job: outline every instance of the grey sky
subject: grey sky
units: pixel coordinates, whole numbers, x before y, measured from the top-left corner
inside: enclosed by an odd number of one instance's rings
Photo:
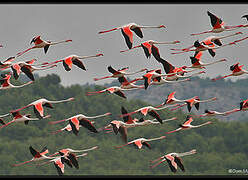
[[[81,55],[93,55],[97,53],[104,53],[103,57],[87,59],[83,62],[88,70],[86,72],[74,66],[70,72],[66,72],[61,63],[57,68],[38,73],[42,76],[48,73],[57,73],[61,78],[63,85],[69,85],[77,83],[82,84],[87,82],[92,83],[94,78],[108,75],[107,66],[111,65],[115,68],[129,67],[131,72],[145,67],[150,69],[162,67],[153,57],[146,59],[142,49],[138,49],[124,53],[120,53],[120,50],[125,50],[127,47],[120,31],[115,31],[104,34],[98,34],[99,31],[109,29],[133,22],[142,25],[158,25],[163,24],[168,28],[164,29],[143,29],[144,38],[140,39],[135,34],[134,39],[134,46],[146,40],[169,41],[176,40],[180,40],[181,44],[171,45],[159,45],[160,55],[175,66],[190,65],[190,61],[189,56],[193,54],[192,52],[172,56],[170,48],[188,47],[197,39],[202,40],[208,36],[213,35],[219,36],[242,30],[244,34],[237,36],[228,38],[223,40],[224,43],[239,39],[247,36],[248,29],[243,29],[215,34],[208,34],[197,36],[190,36],[190,34],[205,31],[211,29],[209,17],[207,15],[208,10],[214,14],[222,18],[226,25],[232,25],[247,24],[246,19],[241,19],[241,15],[248,14],[248,4],[141,4],[46,4],[29,4],[0,4],[0,19],[1,25],[0,32],[1,36],[0,43],[5,47],[0,49],[2,61],[11,56],[15,56],[16,53],[31,47],[30,42],[34,36],[39,35],[45,40],[57,41],[67,39],[73,39],[72,43],[56,45],[50,47],[46,55],[42,49],[35,49],[21,56],[16,60],[29,60],[33,58],[37,58],[39,62],[54,61],[72,54]],[[247,49],[248,40],[240,42],[237,46],[224,47],[218,50],[214,59],[205,51],[202,58],[204,62],[225,58],[229,61],[211,66],[209,66],[204,75],[199,75],[202,77],[213,77],[230,73],[229,66],[237,62],[245,65],[243,69],[248,69],[247,58]],[[97,84],[102,84],[108,82],[108,80],[97,81]],[[244,78],[245,76],[239,77],[235,77],[231,79]],[[140,76],[136,74],[130,78]]]

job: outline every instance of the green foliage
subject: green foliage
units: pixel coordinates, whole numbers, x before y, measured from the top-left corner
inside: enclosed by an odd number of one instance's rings
[[[248,135],[248,122],[227,122],[221,121],[215,118],[195,118],[192,124],[200,124],[207,121],[212,121],[212,124],[196,129],[181,131],[170,134],[163,140],[153,141],[149,142],[152,149],[145,148],[137,149],[132,146],[125,146],[119,149],[113,148],[123,144],[119,134],[99,132],[100,133],[91,133],[85,128],[81,128],[77,137],[71,132],[61,132],[57,134],[50,133],[66,126],[68,122],[53,125],[49,125],[48,122],[58,120],[65,119],[80,113],[90,116],[111,112],[112,116],[94,119],[96,128],[100,128],[108,124],[114,119],[121,120],[118,116],[121,114],[121,106],[124,106],[129,112],[150,104],[143,101],[130,98],[126,100],[119,97],[113,94],[99,94],[92,96],[85,96],[85,92],[100,90],[104,88],[101,86],[83,85],[85,86],[75,85],[64,87],[60,84],[60,78],[54,74],[45,77],[36,78],[37,80],[31,85],[18,89],[11,89],[6,91],[2,91],[0,95],[0,113],[4,114],[12,110],[26,105],[33,101],[43,97],[50,100],[57,100],[75,97],[75,101],[53,105],[54,109],[45,108],[44,113],[51,115],[51,118],[37,121],[30,121],[28,125],[21,123],[14,123],[0,130],[1,141],[0,146],[0,160],[1,158],[0,171],[0,175],[57,175],[56,170],[52,163],[43,166],[37,167],[32,163],[17,167],[11,165],[32,159],[28,147],[31,146],[40,151],[45,145],[49,150],[49,155],[63,148],[82,149],[86,149],[97,145],[99,148],[93,151],[88,152],[87,156],[79,158],[79,169],[65,167],[65,175],[174,175],[169,169],[168,164],[165,162],[153,169],[149,169],[150,161],[171,152],[185,152],[195,148],[198,151],[195,155],[182,157],[186,172],[178,170],[177,175],[230,175],[227,169],[242,169],[247,167],[247,163],[248,157],[247,152],[248,146],[246,142]],[[140,127],[128,128],[128,142],[140,137],[151,138],[162,136],[167,132],[176,129],[179,124],[185,121],[186,114],[179,110],[175,112],[171,112],[167,110],[163,110],[159,112],[162,119],[167,119],[175,116],[179,119],[161,124]],[[24,113],[30,113],[34,117],[33,108],[28,108],[22,111]],[[6,122],[11,121],[11,117],[7,117],[3,119]],[[139,118],[142,116],[134,114],[133,117]],[[243,81],[238,83],[243,87]],[[148,115],[145,119],[152,119]]]

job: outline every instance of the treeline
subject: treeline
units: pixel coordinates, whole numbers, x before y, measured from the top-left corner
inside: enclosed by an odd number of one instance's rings
[[[177,171],[176,175],[230,175],[228,169],[242,169],[246,168],[248,158],[247,153],[248,145],[246,142],[248,135],[248,123],[236,121],[226,122],[220,121],[216,118],[195,118],[192,124],[200,124],[207,121],[212,121],[212,124],[196,129],[178,132],[167,135],[164,133],[175,129],[180,123],[184,122],[187,114],[180,110],[173,112],[166,110],[159,111],[160,116],[164,119],[175,117],[179,119],[160,124],[141,127],[137,127],[128,129],[128,141],[141,137],[148,138],[152,138],[166,135],[166,139],[150,142],[152,149],[145,148],[137,149],[132,146],[125,146],[119,149],[113,148],[123,144],[120,136],[113,133],[91,133],[85,128],[81,128],[77,137],[71,132],[62,132],[54,135],[50,133],[66,126],[67,122],[49,126],[48,122],[67,118],[80,113],[90,116],[111,112],[112,116],[102,118],[94,119],[94,125],[97,129],[110,123],[113,119],[122,120],[117,116],[121,114],[121,106],[124,106],[129,112],[150,104],[144,101],[139,100],[135,100],[129,97],[126,101],[118,96],[109,94],[100,94],[92,96],[86,96],[85,92],[99,90],[104,88],[102,86],[76,85],[65,87],[61,85],[59,76],[52,74],[44,77],[36,78],[35,83],[19,89],[12,89],[0,92],[0,114],[4,114],[12,110],[28,104],[33,101],[43,97],[49,100],[59,100],[74,97],[75,101],[53,105],[54,109],[45,108],[44,114],[50,114],[52,118],[35,121],[30,121],[28,125],[21,123],[14,123],[6,127],[0,129],[0,157],[1,161],[0,166],[0,175],[57,175],[55,167],[51,164],[38,167],[31,163],[17,167],[12,167],[13,164],[29,160],[32,158],[28,148],[30,145],[39,151],[46,146],[49,150],[49,155],[62,148],[81,149],[86,149],[97,145],[100,148],[89,152],[88,155],[79,159],[79,169],[65,167],[65,175],[174,175],[170,170],[166,162],[153,169],[149,168],[149,161],[171,152],[185,152],[195,148],[198,152],[194,155],[182,157],[186,172]],[[30,113],[34,117],[33,108],[28,108],[22,111],[24,113]],[[3,120],[9,122],[12,118],[8,117]],[[146,97],[152,99],[152,94]],[[139,115],[133,115],[133,117],[142,117]],[[148,115],[145,119],[152,119]]]

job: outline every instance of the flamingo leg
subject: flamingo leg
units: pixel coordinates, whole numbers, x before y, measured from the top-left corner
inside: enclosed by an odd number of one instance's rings
[[[213,31],[211,30],[209,31],[207,31],[199,33],[195,33],[191,34],[191,36],[204,34],[207,33],[211,33]]]
[[[164,159],[159,162],[149,167],[152,168],[153,168],[157,166],[166,160],[167,159]]]
[[[18,164],[13,164],[12,166],[16,167],[24,164],[32,162],[34,160],[28,160],[30,161],[26,161]]]
[[[69,120],[67,119],[62,119],[64,120],[52,121],[51,121],[47,123],[52,125],[55,124]]]
[[[99,78],[94,78],[94,81],[96,81],[108,78],[112,78],[114,76],[107,76]]]
[[[234,74],[230,74],[222,77],[217,78],[213,78],[212,81],[214,81],[226,78],[227,77],[232,76]]]
[[[16,121],[14,120],[11,121],[4,125],[0,126],[0,129],[9,125],[13,123],[14,122]]]
[[[30,47],[32,48],[29,48],[24,51],[17,53],[17,57],[18,57],[27,52],[34,48],[35,47]]]

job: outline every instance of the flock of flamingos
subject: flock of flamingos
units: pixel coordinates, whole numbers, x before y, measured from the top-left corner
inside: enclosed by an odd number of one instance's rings
[[[161,69],[141,69],[134,72],[128,72],[129,67],[125,67],[118,70],[109,65],[107,69],[111,75],[93,79],[97,81],[108,78],[117,78],[121,85],[110,87],[99,91],[86,93],[87,96],[103,93],[108,93],[117,95],[121,98],[126,98],[124,91],[138,89],[146,89],[152,85],[161,85],[167,83],[179,83],[189,81],[191,77],[203,73],[207,66],[217,63],[225,62],[227,59],[222,59],[208,63],[203,63],[201,58],[204,51],[208,51],[211,56],[214,57],[218,48],[234,45],[239,42],[248,39],[248,36],[225,44],[222,43],[222,39],[243,34],[242,32],[237,32],[224,36],[210,36],[201,41],[197,40],[190,47],[179,49],[171,49],[174,54],[194,52],[194,56],[190,56],[191,64],[190,66],[175,67],[169,62],[161,57],[157,45],[164,44],[177,44],[181,41],[163,42],[159,42],[152,40],[145,41],[133,47],[133,31],[139,38],[143,38],[143,34],[142,29],[154,29],[167,28],[163,25],[155,26],[143,26],[131,23],[125,25],[108,30],[99,32],[101,34],[113,31],[120,30],[123,36],[128,49],[119,52],[122,53],[139,48],[143,48],[146,59],[153,56],[158,63],[161,63],[165,73],[163,74]],[[114,148],[121,148],[127,145],[133,145],[140,150],[144,146],[151,149],[150,141],[166,139],[166,136],[157,137],[148,139],[142,137],[128,142],[127,133],[127,128],[157,124],[162,124],[165,122],[178,119],[175,117],[163,120],[160,116],[157,111],[165,109],[173,111],[186,105],[189,113],[193,107],[199,110],[199,103],[215,101],[216,97],[202,100],[197,96],[182,100],[175,98],[175,91],[169,94],[163,103],[157,106],[148,106],[129,112],[123,107],[121,107],[121,113],[118,117],[124,120],[113,120],[105,126],[100,128],[96,128],[92,119],[111,115],[111,112],[95,116],[88,116],[80,114],[61,120],[55,121],[50,121],[49,124],[55,124],[63,122],[69,123],[64,128],[51,132],[54,134],[64,131],[72,132],[77,136],[81,126],[93,133],[97,133],[101,131],[108,133],[120,134],[122,140],[125,144],[118,146]],[[42,40],[40,36],[35,36],[30,43],[35,45],[26,50],[17,54],[0,63],[1,70],[10,70],[1,75],[2,79],[0,79],[1,89],[21,88],[35,82],[33,71],[45,70],[57,67],[57,63],[62,63],[65,71],[71,71],[74,65],[86,71],[86,68],[82,60],[89,58],[103,56],[103,54],[98,54],[90,56],[81,56],[73,55],[51,62],[47,62],[36,64],[36,60],[13,62],[19,57],[33,49],[42,48],[46,54],[50,46],[62,43],[68,43],[73,40],[67,40],[56,42]],[[63,175],[64,171],[65,165],[79,169],[78,158],[82,156],[86,156],[88,151],[95,150],[98,146],[87,149],[79,150],[74,150],[70,148],[61,149],[51,155],[47,155],[49,152],[46,146],[40,152],[31,146],[28,148],[33,157],[32,159],[12,166],[18,166],[33,162],[37,162],[36,166],[53,163],[59,175]],[[43,98],[34,101],[18,109],[11,110],[6,114],[0,116],[1,129],[13,123],[22,122],[26,124],[33,120],[39,120],[51,117],[44,114],[44,107],[49,108],[54,108],[52,104],[73,101],[73,97],[67,99],[54,101]],[[212,110],[205,110],[205,113],[200,115],[188,115],[183,123],[179,125],[177,129],[164,133],[169,134],[175,132],[199,127],[210,124],[210,121],[199,125],[192,125],[193,117],[201,117],[221,115],[225,116],[240,111],[246,111],[248,108],[248,100],[240,101],[240,107],[235,108],[225,112],[219,112]],[[154,160],[150,161],[150,168],[154,168],[166,160],[171,171],[176,173],[179,167],[182,171],[186,171],[181,158],[183,156],[195,154],[196,150],[194,149],[187,152],[179,153],[174,152],[166,154]],[[209,33],[220,33],[224,31],[230,31],[242,28],[248,27],[248,24],[231,26],[226,26],[223,20],[208,11],[207,12],[212,26],[211,30],[199,33],[191,34],[193,36]],[[242,69],[243,65],[238,62],[230,66],[230,74],[217,78],[212,79],[213,81],[232,76],[239,76],[248,72]],[[31,80],[27,83],[17,86],[10,83],[11,76],[17,80],[22,72]],[[20,112],[28,107],[32,107],[36,117],[31,117],[31,114],[25,114]],[[126,76],[140,73],[142,72],[146,73],[130,81],[126,80]],[[134,113],[139,113],[143,115],[141,119],[131,118]],[[6,122],[4,118],[13,115],[12,121]],[[145,120],[144,117],[148,115],[151,116],[153,120]],[[143,85],[136,85],[136,81],[142,81]],[[248,14],[241,17],[248,19]],[[189,75],[185,74],[192,73]],[[44,161],[43,163],[38,163]]]

